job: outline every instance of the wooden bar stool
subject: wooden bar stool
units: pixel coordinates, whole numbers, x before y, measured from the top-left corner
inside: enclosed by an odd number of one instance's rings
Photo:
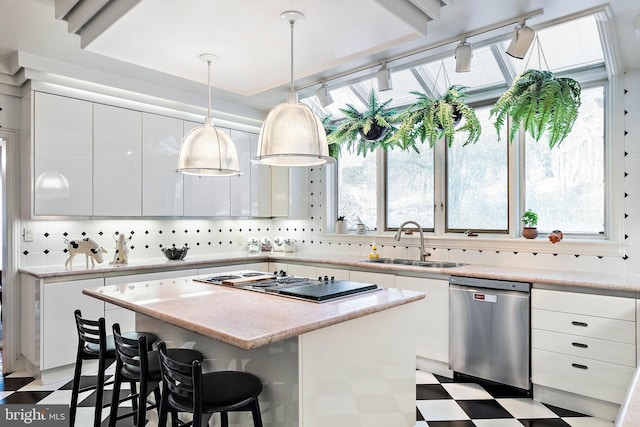
[[[141,336],[137,339],[128,338],[120,332],[120,324],[116,323],[113,326],[113,335],[115,344],[116,366],[112,399],[110,412],[109,427],[115,427],[117,421],[132,416],[134,417],[134,425],[142,427],[146,425],[146,411],[157,407],[160,401],[160,393],[159,386],[161,379],[158,351],[149,351],[146,336]],[[194,359],[202,362],[204,358],[201,352],[191,349],[176,348],[166,350],[172,359],[181,361],[185,363],[191,363]],[[124,414],[118,415],[119,403],[131,400],[133,410]],[[129,382],[131,389],[130,395],[119,400],[120,389],[123,382]],[[150,405],[147,398],[153,392],[156,401]],[[139,384],[139,391],[136,392],[136,384]]]
[[[202,366],[201,361],[195,360],[190,363],[186,363],[172,359],[167,350],[164,342],[158,342],[158,348],[163,385],[160,407],[159,427],[166,427],[168,412],[187,412],[193,414],[193,427],[204,427],[213,413],[220,412],[221,416],[221,427],[228,427],[228,412],[243,411],[251,411],[255,427],[263,427],[258,400],[258,397],[262,390],[262,384],[259,378],[252,374],[239,371],[221,371],[202,373]]]
[[[79,393],[92,389],[96,389],[96,399],[94,415],[94,427],[100,427],[103,407],[108,406],[103,404],[104,386],[110,383],[105,383],[105,371],[116,359],[115,343],[112,335],[106,336],[105,318],[94,320],[83,318],[80,310],[75,310],[74,314],[76,322],[78,337],[78,343],[70,407],[69,425],[73,427],[75,423]],[[98,360],[97,383],[80,389],[80,382],[82,374],[82,365],[84,360]],[[127,332],[126,337],[134,339],[144,336],[148,345],[152,345],[158,338],[155,334],[148,332]]]

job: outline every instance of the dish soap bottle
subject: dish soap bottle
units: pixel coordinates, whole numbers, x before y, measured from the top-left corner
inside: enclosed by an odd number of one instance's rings
[[[380,258],[380,256],[378,252],[377,251],[377,247],[375,241],[375,239],[373,239],[371,247],[371,251],[369,255],[369,258],[372,259],[376,258]]]

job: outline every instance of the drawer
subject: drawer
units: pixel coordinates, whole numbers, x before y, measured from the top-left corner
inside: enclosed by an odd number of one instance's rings
[[[598,295],[538,289],[533,289],[531,295],[531,307],[533,308],[580,314],[601,317],[631,321],[635,321],[635,299],[631,298]]]
[[[636,325],[635,321],[618,320],[605,318],[537,309],[533,309],[531,313],[532,328],[602,339],[627,343],[636,345]]]
[[[571,392],[581,395],[619,404],[623,402],[629,385],[633,377],[635,369],[630,367],[561,354],[537,349],[532,349],[532,383]]]
[[[636,346],[631,344],[575,335],[566,334],[538,329],[532,329],[532,347],[535,348],[559,353],[634,367],[636,366]]]

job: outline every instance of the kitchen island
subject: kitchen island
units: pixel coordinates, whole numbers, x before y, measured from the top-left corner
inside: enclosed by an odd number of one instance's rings
[[[415,426],[415,346],[409,334],[399,333],[411,324],[415,314],[412,302],[424,298],[422,293],[395,289],[384,289],[323,303],[316,303],[199,282],[188,277],[175,279],[122,284],[83,290],[85,294],[136,312],[136,329],[155,332],[170,347],[192,347],[205,354],[205,370],[245,370],[259,376],[265,386],[260,401],[265,426],[350,426]],[[252,426],[249,414],[235,413],[230,415],[231,425]]]

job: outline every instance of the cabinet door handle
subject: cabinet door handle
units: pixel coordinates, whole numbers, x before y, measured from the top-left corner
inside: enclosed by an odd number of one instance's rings
[[[588,345],[583,343],[573,342],[572,341],[572,346],[582,348],[588,348]]]
[[[588,369],[588,366],[580,364],[574,363],[572,363],[571,366],[575,368],[586,370]]]
[[[577,326],[583,327],[587,327],[589,325],[585,322],[575,321],[571,321],[572,325]]]

